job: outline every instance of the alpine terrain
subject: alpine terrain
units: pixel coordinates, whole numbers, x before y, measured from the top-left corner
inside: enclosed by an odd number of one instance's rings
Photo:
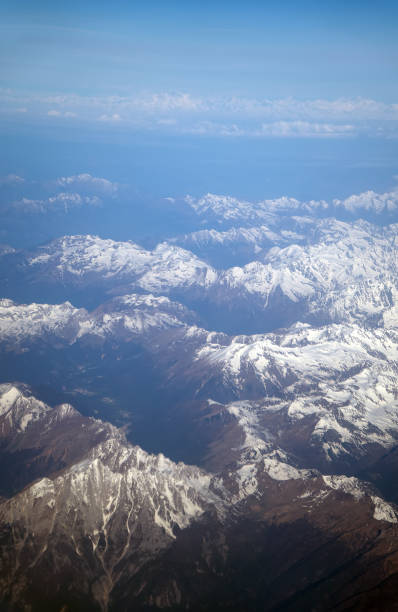
[[[104,235],[67,235],[30,249],[0,248],[0,456],[0,607],[8,611],[130,611],[170,610],[251,612],[257,611],[398,610],[398,386],[398,194],[369,192],[342,200],[301,202],[290,197],[253,203],[226,196],[187,197],[178,204],[190,222],[189,232],[161,236],[157,244],[116,241]]]

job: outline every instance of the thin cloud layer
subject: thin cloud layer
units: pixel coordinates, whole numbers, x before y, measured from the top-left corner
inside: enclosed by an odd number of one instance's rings
[[[69,111],[63,111],[52,109],[47,112],[47,116],[53,117],[57,117],[74,118],[77,116],[76,113]]]
[[[398,137],[398,103],[387,103],[365,98],[351,98],[300,100],[291,97],[280,99],[259,99],[240,97],[216,97],[194,96],[189,93],[151,93],[126,96],[81,96],[74,94],[47,96],[24,95],[8,90],[1,90],[0,95],[0,110],[3,116],[18,113],[22,107],[27,112],[23,114],[33,120],[42,120],[87,122],[126,126],[135,129],[163,130],[201,135],[271,137],[343,137],[357,133],[362,133],[387,137]]]
[[[355,132],[355,126],[345,124],[317,123],[305,121],[279,121],[262,125],[260,134],[277,137],[333,137],[344,136],[352,134]]]

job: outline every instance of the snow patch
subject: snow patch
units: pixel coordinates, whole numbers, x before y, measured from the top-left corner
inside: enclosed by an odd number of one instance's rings
[[[374,505],[374,512],[373,516],[376,520],[389,522],[392,523],[397,523],[398,521],[396,514],[392,507],[386,502],[381,498],[376,496],[372,496],[371,498]]]

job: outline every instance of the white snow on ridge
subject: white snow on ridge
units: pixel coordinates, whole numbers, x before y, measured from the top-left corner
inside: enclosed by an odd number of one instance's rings
[[[160,243],[153,252],[153,261],[151,266],[141,277],[138,282],[139,286],[147,291],[156,292],[164,291],[168,293],[170,289],[179,288],[195,285],[203,287],[207,287],[213,284],[217,279],[217,273],[213,268],[198,258],[190,252],[178,247],[170,245],[166,243]]]
[[[179,244],[187,248],[194,247],[202,249],[215,246],[230,247],[244,245],[252,247],[255,252],[259,252],[267,245],[276,243],[284,245],[293,241],[304,241],[305,238],[303,234],[288,230],[282,230],[279,232],[265,225],[251,227],[234,227],[225,231],[218,231],[214,229],[201,230],[175,238],[167,240],[171,243]]]
[[[300,244],[292,244],[282,248],[275,246],[261,256],[261,243],[270,231],[265,224],[254,228],[234,228],[224,233],[206,229],[191,238],[195,241],[226,242],[226,253],[229,242],[236,240],[252,245],[255,260],[243,266],[218,271],[189,251],[175,245],[176,239],[161,243],[151,252],[132,242],[118,242],[91,236],[67,236],[37,250],[28,261],[42,278],[82,284],[120,283],[122,287],[166,295],[174,292],[203,290],[206,297],[227,300],[229,295],[247,300],[251,295],[258,300],[256,308],[278,306],[281,295],[293,303],[303,303],[309,315],[326,320],[344,321],[383,318],[391,326],[396,318],[395,312],[398,292],[397,228],[393,225],[382,228],[363,221],[350,223],[328,219],[312,221],[304,242],[298,233]],[[297,228],[304,226],[305,218],[296,217]]]
[[[309,280],[317,283],[321,286],[331,287],[331,283],[346,283],[356,278],[369,280],[373,278],[378,278],[382,271],[392,274],[398,270],[398,254],[394,245],[395,239],[395,232],[381,229],[362,222],[351,224],[339,222],[338,235],[334,236],[333,223],[328,229],[332,239],[327,240],[326,226],[317,243],[305,246],[293,245],[280,249],[276,247],[268,253],[265,261],[277,269],[288,267],[293,270],[298,270]]]
[[[362,484],[360,480],[354,477],[349,477],[342,475],[338,475],[328,476],[324,475],[322,477],[325,484],[330,488],[336,490],[340,490],[352,496],[358,500],[363,498],[365,494]]]
[[[391,505],[386,502],[381,498],[377,496],[372,496],[372,500],[374,504],[374,511],[373,518],[380,521],[384,521],[392,523],[398,523],[397,515]]]
[[[291,244],[283,249],[276,245],[259,257],[261,261],[255,260],[241,267],[235,266],[217,274],[213,271],[209,282],[201,282],[204,289],[222,290],[226,295],[232,290],[232,295],[251,295],[259,298],[267,309],[274,298],[278,299],[278,291],[293,303],[304,302],[309,313],[316,317],[319,311],[322,319],[340,321],[365,320],[386,315],[390,326],[393,324],[398,292],[398,275],[397,228],[393,225],[383,228],[361,221],[350,223],[328,219],[315,221],[303,244]],[[195,246],[208,243],[217,244],[224,243],[226,256],[228,252],[228,244],[236,240],[238,245],[250,243],[255,252],[262,253],[261,242],[266,234],[265,225],[254,228],[242,228],[219,232],[212,230],[203,230],[185,238]],[[297,223],[304,223],[304,218],[297,218]],[[150,286],[155,290],[155,283]]]
[[[54,255],[60,259],[57,267],[61,272],[64,270],[74,275],[81,276],[91,272],[103,274],[105,278],[117,275],[136,274],[143,272],[152,261],[152,254],[132,242],[117,242],[109,239],[105,240],[95,236],[70,236],[54,242],[55,251]]]
[[[92,313],[75,309],[68,303],[61,305],[16,305],[7,299],[0,303],[0,339],[15,350],[26,350],[37,339],[61,339],[68,345],[85,336],[95,336],[101,339],[111,338],[123,342],[138,337],[150,349],[169,352],[171,338],[176,338],[177,358],[181,344],[185,345],[181,373],[187,367],[194,367],[193,385],[201,384],[211,371],[220,377],[220,384],[237,397],[245,397],[247,385],[255,383],[258,394],[263,389],[266,394],[269,385],[294,394],[296,401],[285,407],[291,420],[299,420],[310,414],[317,418],[313,433],[314,441],[322,443],[329,431],[333,431],[338,442],[325,442],[324,451],[329,456],[347,452],[345,444],[360,446],[368,442],[388,446],[393,442],[398,426],[398,397],[396,389],[396,378],[398,371],[398,332],[394,329],[362,329],[356,325],[330,325],[318,328],[297,324],[285,332],[250,336],[229,337],[224,334],[210,333],[187,323],[191,314],[182,306],[164,297],[128,295],[115,299]],[[162,330],[171,330],[165,345],[153,345],[153,337]]]
[[[138,447],[126,444],[115,429],[115,435],[92,449],[85,459],[67,469],[54,479],[44,478],[25,489],[9,501],[8,505],[16,521],[22,512],[28,515],[27,509],[35,505],[35,514],[46,513],[47,505],[65,514],[65,529],[68,529],[69,516],[79,515],[79,523],[83,535],[91,539],[95,549],[101,532],[107,536],[120,530],[121,519],[126,525],[126,539],[123,543],[131,541],[129,536],[141,522],[145,529],[143,537],[150,541],[153,531],[153,525],[157,525],[169,539],[175,539],[174,530],[177,525],[181,530],[204,512],[210,503],[221,504],[221,500],[209,489],[212,476],[195,467],[175,463],[161,455],[150,455]],[[42,500],[43,506],[37,504],[38,499]]]
[[[385,212],[390,212],[398,210],[398,190],[393,191],[380,194],[370,190],[357,195],[353,195],[343,200],[335,199],[333,202],[336,207],[340,207],[352,212],[358,212],[362,210],[369,211],[379,214]]]
[[[359,329],[355,326],[341,325],[332,325],[319,328],[293,328],[284,334],[269,334],[250,336],[236,336],[231,343],[225,346],[207,343],[200,347],[196,354],[196,360],[213,365],[217,364],[239,384],[239,378],[243,377],[248,367],[253,370],[257,378],[265,382],[275,376],[275,370],[281,378],[291,375],[304,380],[322,382],[334,377],[338,379],[355,366],[364,366],[368,361],[381,362],[398,361],[398,339],[394,331],[377,330],[369,331]]]
[[[283,450],[275,447],[273,438],[265,429],[260,426],[259,419],[261,408],[248,401],[241,401],[229,404],[225,407],[236,419],[244,434],[244,439],[239,449],[239,458],[237,462],[236,478],[239,488],[239,492],[236,499],[242,499],[257,492],[258,488],[258,471],[264,471],[274,480],[283,481],[309,478],[314,474],[309,470],[298,469],[289,463],[289,458]]]
[[[277,269],[268,264],[264,264],[256,261],[248,264],[242,268],[238,267],[231,268],[224,273],[220,275],[220,283],[225,284],[228,288],[243,289],[252,294],[256,294],[264,298],[266,307],[270,295],[278,288],[293,302],[313,296],[317,288],[299,271],[292,272],[289,268],[285,267]]]
[[[0,435],[8,435],[10,431],[18,432],[26,432],[30,425],[38,421],[48,414],[52,409],[43,402],[32,396],[26,394],[21,390],[9,383],[0,384]]]
[[[357,501],[362,499],[369,494],[367,485],[356,478],[344,476],[322,476],[323,480],[328,487],[336,490],[340,490],[354,497]],[[398,521],[396,513],[390,504],[381,498],[375,495],[369,495],[374,507],[373,519],[380,521],[384,521],[392,523],[397,523]]]
[[[398,255],[395,230],[378,228],[364,222],[358,222],[351,224],[329,220],[319,224],[315,244],[291,245],[284,248],[274,247],[268,251],[262,262],[254,261],[242,267],[235,267],[220,274],[220,283],[235,289],[239,288],[262,297],[267,305],[270,297],[278,287],[292,302],[304,299],[315,298],[313,308],[317,309],[317,303],[328,305],[332,291],[336,292],[328,308],[340,309],[340,315],[344,316],[350,306],[356,308],[358,299],[364,314],[370,315],[376,312],[382,312],[390,307],[387,298],[380,299],[386,288],[395,295],[398,289]],[[361,291],[367,292],[361,300]]]
[[[235,395],[244,398],[248,388],[251,393],[254,380],[257,385],[257,392],[261,397],[261,386],[265,396],[262,408],[252,402],[242,401],[229,404],[231,412],[240,420],[247,436],[251,435],[256,442],[246,444],[255,448],[260,439],[261,450],[267,441],[258,422],[262,410],[282,411],[292,424],[312,415],[312,444],[324,453],[328,461],[333,461],[343,454],[359,456],[367,451],[367,446],[373,444],[388,448],[395,444],[398,436],[398,394],[396,386],[398,371],[398,338],[396,330],[366,330],[354,325],[331,325],[315,329],[307,325],[297,325],[285,333],[237,337],[224,346],[221,339],[214,343],[205,340],[196,351],[196,366],[200,372],[218,371],[221,384],[229,391],[234,390]],[[268,398],[270,384],[293,397],[291,401],[281,398],[275,405]]]
[[[47,427],[74,417],[79,414],[70,404],[60,404],[53,409],[45,403],[32,396],[28,390],[22,386],[20,388],[10,383],[0,384],[0,436],[12,437],[17,434],[25,434],[31,426],[39,422],[47,421]]]
[[[151,331],[184,326],[184,320],[193,316],[188,310],[181,305],[164,297],[156,297],[151,295],[139,296],[130,294],[112,300],[98,309],[90,313],[83,309],[76,309],[68,302],[56,305],[46,304],[17,304],[9,300],[0,300],[0,341],[8,343],[14,347],[26,345],[35,340],[45,339],[49,336],[61,339],[67,343],[71,344],[86,335],[91,335],[103,338],[111,336],[127,339],[133,335],[142,335]]]
[[[62,279],[69,274],[71,280],[91,282],[116,281],[131,284],[146,290],[167,293],[170,289],[192,285],[207,286],[215,281],[217,276],[213,268],[198,258],[194,254],[179,247],[165,243],[159,244],[154,251],[149,251],[130,241],[118,242],[108,239],[102,239],[96,236],[88,235],[84,236],[66,236],[40,248],[27,262],[32,266],[43,265],[47,274]]]
[[[19,338],[22,342],[30,338],[35,338],[44,337],[48,334],[52,334],[59,337],[66,339],[74,336],[78,329],[81,322],[87,320],[88,314],[84,309],[76,309],[68,302],[61,304],[54,305],[33,303],[18,305],[10,300],[0,300],[0,340],[17,341]]]
[[[4,385],[0,385],[0,416],[2,416],[8,412],[18,398],[20,397],[21,393],[16,387],[6,384],[2,384]]]
[[[266,220],[275,213],[282,211],[287,211],[291,212],[300,210],[305,211],[312,211],[318,209],[327,209],[328,205],[326,202],[322,201],[301,202],[295,199],[284,196],[279,198],[260,201],[255,203],[246,201],[242,201],[230,196],[222,195],[217,195],[209,193],[198,199],[196,199],[188,195],[185,199],[186,203],[200,216],[214,216],[220,221],[238,221],[236,222]]]

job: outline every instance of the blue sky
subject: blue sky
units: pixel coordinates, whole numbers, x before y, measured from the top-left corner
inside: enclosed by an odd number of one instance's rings
[[[1,85],[38,93],[60,92],[82,95],[129,95],[144,92],[187,92],[196,97],[235,96],[254,98],[321,98],[364,97],[392,103],[397,99],[397,50],[398,8],[395,2],[287,2],[238,2],[234,1],[192,2],[172,1],[122,2],[21,2],[2,2],[1,19],[2,58]]]
[[[398,31],[398,6],[396,2],[301,2],[173,1],[80,2],[2,1],[0,11],[0,127],[3,143],[0,147],[0,175],[16,174],[39,180],[83,172],[132,184],[139,193],[162,195],[214,191],[249,197],[343,197],[362,189],[390,189],[398,170]]]

